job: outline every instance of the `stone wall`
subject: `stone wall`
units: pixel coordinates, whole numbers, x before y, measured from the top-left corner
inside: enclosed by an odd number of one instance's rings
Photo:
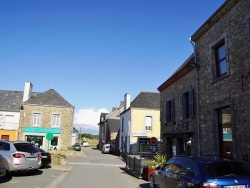
[[[250,93],[250,30],[250,0],[241,0],[239,1],[230,1],[226,2],[232,7],[227,6],[219,12],[214,18],[203,27],[199,34],[196,33],[193,37],[196,41],[197,57],[197,61],[200,65],[199,73],[200,85],[200,95],[201,131],[201,152],[205,155],[209,154],[218,155],[220,145],[218,135],[218,120],[216,114],[216,110],[220,108],[229,106],[231,111],[233,134],[233,148],[234,158],[242,160],[242,155],[250,155],[250,141],[249,137],[250,133],[250,99],[249,101]],[[215,73],[215,55],[213,49],[214,45],[223,40],[225,40],[227,65],[227,74],[220,78],[216,78]]]
[[[21,110],[20,115],[20,123],[19,128],[20,130],[19,135],[19,139],[21,140],[25,140],[23,132],[23,128],[26,127],[33,127],[33,114],[36,113],[41,113],[41,126],[39,127],[46,128],[51,128],[52,122],[52,115],[55,114],[60,114],[60,124],[59,128],[61,129],[61,133],[59,137],[60,148],[59,149],[63,150],[67,150],[71,145],[71,140],[73,127],[73,123],[74,109],[72,108],[54,107],[44,106],[24,105],[23,106],[23,110]]]

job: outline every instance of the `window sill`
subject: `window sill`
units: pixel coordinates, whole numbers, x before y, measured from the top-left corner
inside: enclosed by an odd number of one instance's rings
[[[228,77],[230,75],[227,73],[224,74],[216,77],[213,77],[213,80],[211,84],[213,84]]]

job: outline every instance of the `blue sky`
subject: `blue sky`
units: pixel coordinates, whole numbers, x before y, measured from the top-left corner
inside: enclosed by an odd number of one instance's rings
[[[97,123],[101,112],[110,112],[113,107],[118,107],[123,98],[125,93],[131,93],[131,101],[142,91],[157,92],[157,88],[184,62],[193,51],[193,48],[189,41],[189,37],[223,4],[225,0],[181,0],[177,1],[161,0],[47,0],[41,1],[29,0],[0,0],[0,57],[1,73],[0,90],[7,90],[23,91],[25,80],[33,83],[33,92],[43,92],[53,88],[75,107],[75,124],[84,128],[85,132],[96,133],[98,128]]]

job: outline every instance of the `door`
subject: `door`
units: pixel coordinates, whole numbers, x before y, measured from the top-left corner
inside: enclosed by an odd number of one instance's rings
[[[223,157],[233,158],[233,144],[232,129],[231,118],[230,109],[229,107],[227,108],[219,109],[219,130],[220,149],[220,155]]]

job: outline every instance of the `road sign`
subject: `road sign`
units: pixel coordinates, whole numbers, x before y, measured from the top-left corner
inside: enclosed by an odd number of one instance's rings
[[[47,133],[46,135],[46,139],[49,141],[51,141],[53,138],[53,134],[51,133]]]
[[[151,144],[156,144],[157,140],[157,138],[156,137],[152,137],[150,140]]]

